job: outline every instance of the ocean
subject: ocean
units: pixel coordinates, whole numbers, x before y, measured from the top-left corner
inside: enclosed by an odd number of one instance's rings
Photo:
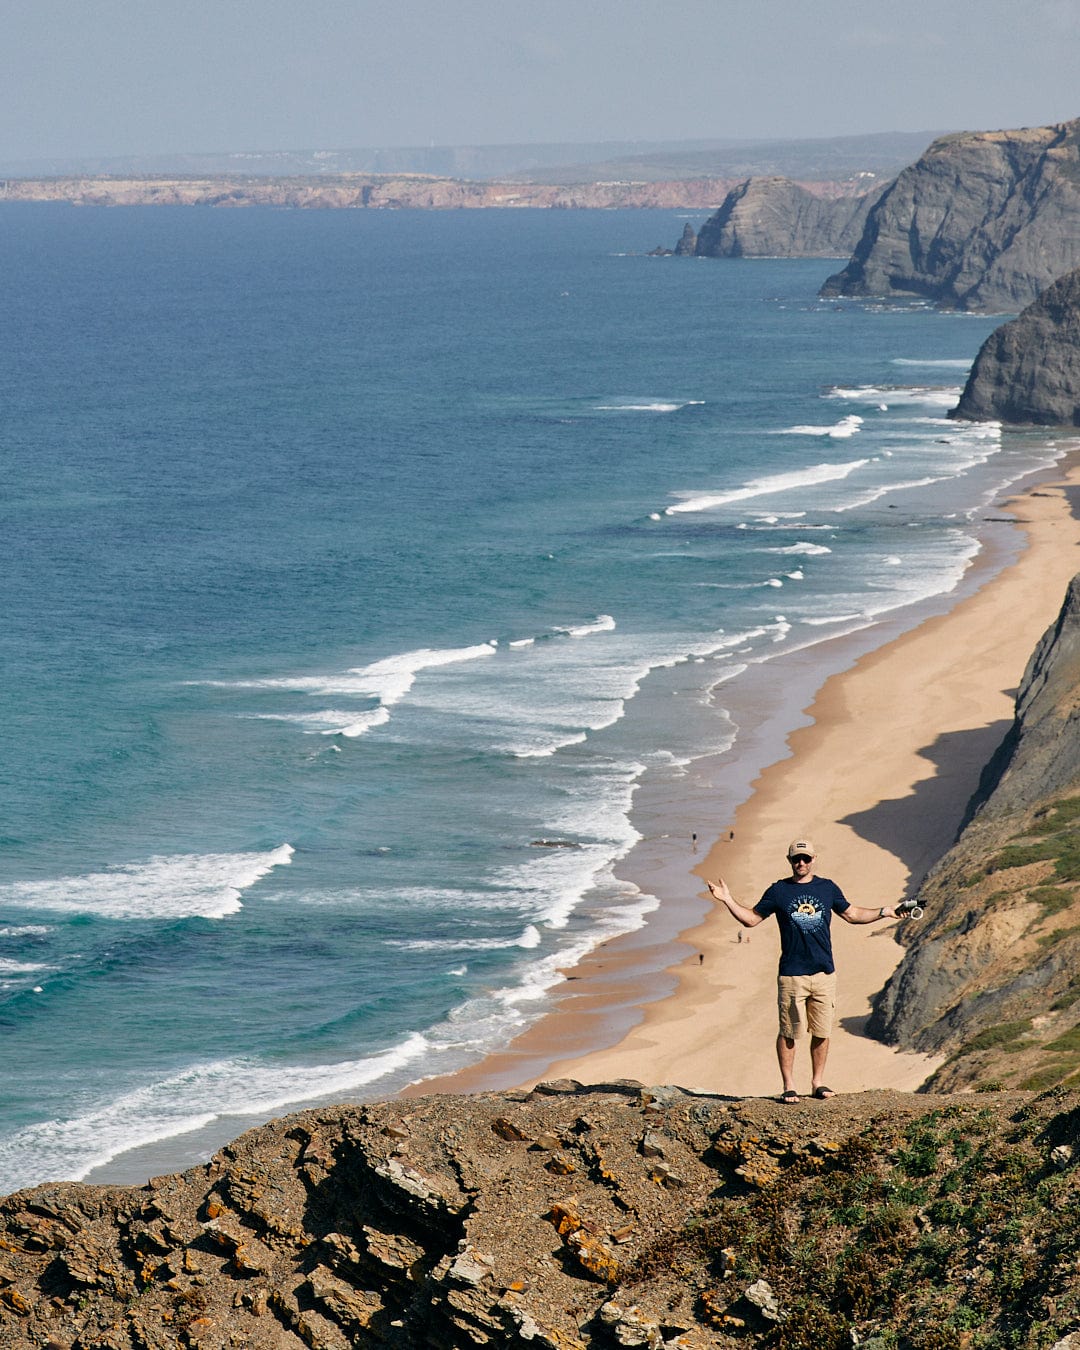
[[[834,260],[711,261],[646,257],[682,232],[680,212],[321,212],[7,205],[0,209],[3,616],[0,923],[0,1192],[59,1178],[135,1179],[123,1155],[152,1144],[184,1166],[246,1124],[313,1102],[384,1097],[417,1080],[479,1061],[541,1015],[573,959],[670,911],[633,871],[634,846],[665,852],[693,901],[689,832],[709,844],[746,793],[753,765],[775,753],[844,633],[872,645],[958,594],[997,523],[984,517],[1006,487],[1052,467],[1064,448],[1047,438],[946,421],[977,348],[1001,317],[941,314],[924,305],[818,300]]]

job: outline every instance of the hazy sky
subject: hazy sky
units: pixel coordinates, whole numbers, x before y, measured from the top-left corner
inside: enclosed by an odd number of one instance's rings
[[[1073,0],[572,0],[92,0],[6,0],[0,50],[0,156],[5,159],[217,151],[520,142],[824,136],[888,130],[975,129],[1037,125],[1080,116],[1080,2]]]

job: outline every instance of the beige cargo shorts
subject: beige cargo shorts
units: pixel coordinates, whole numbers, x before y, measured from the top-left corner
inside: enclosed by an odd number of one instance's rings
[[[778,976],[779,1033],[786,1039],[798,1039],[808,1027],[812,1037],[825,1038],[831,1037],[835,1012],[837,981],[834,973],[797,976]]]

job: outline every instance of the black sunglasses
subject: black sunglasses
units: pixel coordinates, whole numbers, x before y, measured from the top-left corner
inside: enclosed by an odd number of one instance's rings
[[[799,854],[795,855],[792,855],[790,860],[794,863],[809,863],[813,861],[811,856],[803,854]]]

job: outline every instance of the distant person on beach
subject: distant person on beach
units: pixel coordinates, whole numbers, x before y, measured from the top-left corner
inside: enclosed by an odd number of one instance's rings
[[[849,923],[866,924],[898,916],[896,909],[885,905],[877,910],[853,906],[833,881],[815,875],[816,848],[808,839],[794,839],[786,852],[792,875],[771,884],[752,910],[736,902],[723,879],[707,883],[712,898],[724,904],[733,917],[748,930],[775,914],[779,927],[781,946],[778,976],[779,1030],[775,1046],[783,1084],[781,1101],[793,1104],[800,1100],[794,1079],[796,1042],[805,1029],[809,1030],[813,1096],[821,1101],[836,1094],[823,1081],[833,1025],[836,997],[836,979],[831,940],[831,917],[834,912]]]

